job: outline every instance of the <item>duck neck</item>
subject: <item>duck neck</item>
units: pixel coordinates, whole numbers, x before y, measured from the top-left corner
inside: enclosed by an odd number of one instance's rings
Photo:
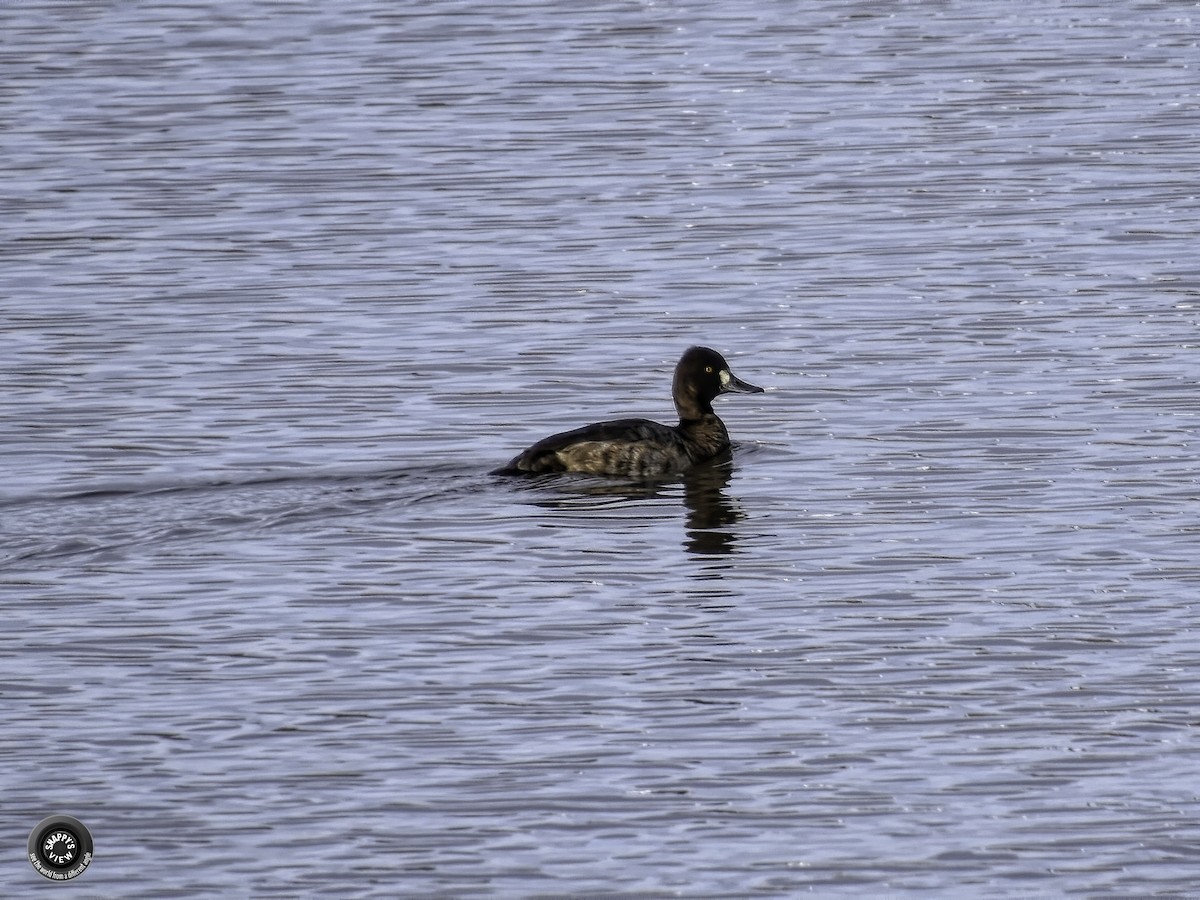
[[[730,445],[728,431],[720,418],[711,411],[692,417],[682,417],[677,428],[679,432],[689,444],[698,450],[696,458],[704,458],[715,455],[727,449]]]

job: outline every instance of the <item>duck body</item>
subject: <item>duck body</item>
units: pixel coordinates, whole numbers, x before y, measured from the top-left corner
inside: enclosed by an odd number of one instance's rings
[[[501,474],[572,472],[602,475],[624,475],[639,478],[666,477],[683,472],[697,462],[715,456],[729,447],[728,433],[720,419],[713,414],[702,421],[669,426],[647,419],[623,419],[597,423],[547,437],[525,450],[496,473]]]
[[[733,376],[722,355],[708,348],[694,347],[684,353],[674,372],[673,399],[681,420],[672,427],[644,418],[628,418],[602,422],[549,436],[530,446],[492,474],[508,475],[568,472],[641,478],[662,478],[681,474],[696,464],[730,450],[729,433],[710,403],[721,392],[753,393],[764,391]]]

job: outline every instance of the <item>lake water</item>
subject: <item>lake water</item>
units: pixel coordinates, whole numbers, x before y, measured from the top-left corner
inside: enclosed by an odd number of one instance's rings
[[[79,817],[95,836],[95,862],[61,896],[939,896],[1186,895],[1200,885],[1200,399],[1200,70],[1200,8],[1194,3],[651,2],[541,3],[33,2],[0,10],[0,287],[4,327],[0,422],[3,642],[0,658],[0,894],[31,895],[45,883],[23,856],[29,829],[53,811]],[[770,391],[716,403],[738,444],[734,466],[655,486],[576,478],[516,481],[486,474],[535,438],[585,422],[637,414],[670,421],[669,377],[680,352],[696,342],[722,350],[739,376]]]

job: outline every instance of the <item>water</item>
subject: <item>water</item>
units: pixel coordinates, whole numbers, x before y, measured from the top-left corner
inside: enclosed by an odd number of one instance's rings
[[[27,831],[54,810],[79,816],[95,835],[96,861],[63,891],[73,896],[352,895],[1178,895],[1193,892],[1200,845],[1195,441],[1200,309],[1197,7],[1193,4],[776,3],[422,4],[361,3],[15,3],[0,13],[5,182],[0,194],[5,345],[0,436],[3,609],[0,727],[4,894],[26,895],[43,882],[22,857]],[[768,394],[717,401],[739,446],[734,465],[654,487],[579,478],[512,483],[485,473],[547,432],[622,414],[670,418],[670,368],[690,343],[714,345]]]

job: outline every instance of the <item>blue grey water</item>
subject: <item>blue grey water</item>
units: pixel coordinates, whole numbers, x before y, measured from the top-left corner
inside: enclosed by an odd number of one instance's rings
[[[608,0],[587,3],[184,0],[174,3],[24,0],[0,8],[0,214],[1,392],[0,894],[31,895],[46,884],[23,857],[29,829],[52,811],[76,815],[94,834],[95,862],[61,896],[939,895],[943,896],[1194,895],[1200,882],[1200,244],[1200,8],[1195,3]],[[591,421],[634,414],[669,420],[671,366],[690,343],[713,345],[766,394],[717,401],[738,446],[734,466],[651,487],[594,479],[507,480],[486,474],[536,437]]]

